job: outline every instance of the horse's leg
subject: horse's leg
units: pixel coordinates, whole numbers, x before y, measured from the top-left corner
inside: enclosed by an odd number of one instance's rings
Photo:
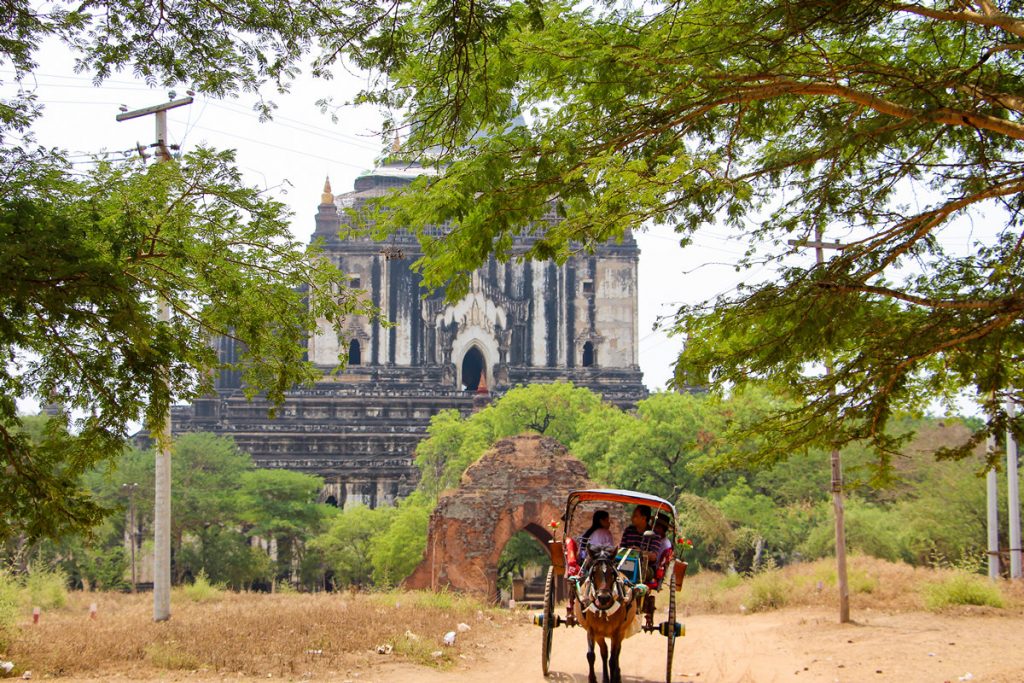
[[[589,666],[589,677],[588,679],[589,683],[597,683],[597,680],[595,670],[595,660],[596,658],[594,648],[594,636],[589,630],[587,633],[587,640],[588,646],[587,659]]]
[[[599,641],[600,650],[602,659],[603,677],[602,676],[603,683],[610,683],[609,660],[609,653],[608,644],[606,638],[602,636]]]
[[[622,643],[621,639],[613,636],[611,646],[610,660],[611,678],[610,683],[621,683],[620,656]]]

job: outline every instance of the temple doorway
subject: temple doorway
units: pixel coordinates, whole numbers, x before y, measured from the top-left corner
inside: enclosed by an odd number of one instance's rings
[[[472,346],[467,352],[463,359],[461,373],[463,390],[473,392],[477,390],[484,375],[485,362],[483,354],[476,346]]]

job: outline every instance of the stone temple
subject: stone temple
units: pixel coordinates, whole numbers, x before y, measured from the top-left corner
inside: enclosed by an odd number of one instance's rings
[[[425,170],[415,164],[393,161],[357,178],[353,191],[334,197],[328,181],[318,208],[313,239],[321,241],[326,254],[395,326],[385,328],[365,318],[348,319],[341,340],[326,322],[308,342],[308,358],[325,372],[315,387],[292,390],[275,418],[269,418],[267,402],[245,399],[237,372],[223,372],[216,380],[216,395],[173,409],[173,432],[206,431],[232,436],[260,467],[287,468],[325,477],[324,501],[340,506],[392,504],[414,490],[419,474],[413,462],[416,443],[424,436],[431,416],[450,407],[468,414],[481,399],[499,395],[517,385],[564,380],[591,389],[618,405],[631,408],[646,395],[638,362],[637,274],[639,250],[632,236],[600,246],[593,254],[579,253],[562,264],[511,259],[507,264],[493,259],[473,274],[469,293],[457,303],[445,303],[442,293],[427,294],[411,264],[419,255],[418,243],[412,235],[399,235],[385,243],[362,236],[348,236],[349,209],[410,182]],[[218,341],[222,359],[237,355],[231,339]],[[339,352],[348,354],[348,367],[334,374]],[[516,246],[525,250],[525,237]]]

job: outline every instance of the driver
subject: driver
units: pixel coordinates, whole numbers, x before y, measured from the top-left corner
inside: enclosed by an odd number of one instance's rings
[[[623,548],[636,548],[651,563],[657,561],[662,539],[655,534],[651,527],[651,520],[652,512],[650,507],[646,505],[637,505],[634,509],[631,519],[632,524],[624,529],[619,545]]]
[[[631,520],[632,524],[625,529],[620,540],[620,546],[624,548],[635,548],[640,552],[644,560],[643,564],[645,568],[643,579],[645,583],[650,580],[651,569],[659,559],[663,539],[651,527],[652,509],[646,505],[637,505],[633,512]],[[655,609],[655,596],[648,592],[644,597],[642,608],[644,616],[644,630],[653,630],[653,617]]]

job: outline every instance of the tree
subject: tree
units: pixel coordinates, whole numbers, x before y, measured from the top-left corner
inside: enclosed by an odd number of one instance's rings
[[[684,491],[704,493],[693,466],[699,458],[715,448],[713,436],[716,423],[720,423],[720,413],[706,397],[692,394],[657,393],[639,403],[635,417],[629,417],[628,424],[617,425],[605,452],[598,454],[600,458],[595,469],[602,478],[619,487],[637,489],[674,500]],[[589,440],[588,432],[581,430],[580,448],[587,449],[585,442]]]
[[[209,391],[218,360],[208,341],[214,334],[235,337],[246,351],[239,365],[248,391],[279,402],[288,388],[312,380],[317,373],[303,359],[308,334],[320,319],[340,330],[345,315],[371,311],[345,288],[342,274],[316,252],[290,238],[284,205],[243,184],[230,153],[198,148],[176,161],[145,167],[139,162],[103,163],[86,173],[74,169],[60,151],[36,147],[30,127],[42,113],[30,88],[20,88],[0,105],[0,343],[6,360],[0,368],[0,484],[0,540],[15,536],[52,537],[95,525],[103,510],[74,486],[79,475],[99,460],[117,455],[126,443],[126,423],[162,424],[172,401],[192,399]],[[184,84],[216,97],[260,89],[268,81],[282,89],[321,35],[331,43],[342,38],[329,26],[341,20],[345,2],[288,4],[275,8],[195,0],[143,9],[122,0],[66,8],[56,5],[42,8],[17,0],[1,9],[0,63],[14,70],[15,84],[33,80],[35,50],[44,39],[59,39],[79,56],[78,66],[99,81],[126,68],[155,85]],[[65,426],[55,423],[43,441],[34,443],[18,429],[17,399],[30,397],[59,406]],[[170,321],[158,320],[156,301],[169,302]],[[329,59],[315,67],[325,75]]]
[[[248,525],[250,534],[277,541],[279,574],[288,577],[292,574],[292,567],[301,564],[304,542],[318,533],[326,517],[333,508],[317,503],[317,497],[323,487],[323,479],[317,476],[286,470],[255,469],[242,474],[239,490],[240,518]]]
[[[333,574],[334,585],[340,589],[352,585],[366,585],[370,583],[373,575],[373,565],[371,561],[371,543],[376,536],[386,531],[395,512],[395,508],[385,507],[370,509],[360,505],[339,514],[330,523],[327,529],[308,544],[308,550],[322,553],[324,561]]]
[[[377,586],[393,586],[411,574],[422,559],[426,546],[430,515],[436,503],[418,490],[400,502],[396,509],[390,516],[390,523],[385,531],[375,534],[370,543],[370,556],[373,566],[373,580]]]
[[[488,256],[556,259],[654,223],[674,226],[684,246],[706,225],[727,225],[750,249],[737,268],[773,263],[779,276],[677,311],[668,324],[688,341],[677,365],[677,378],[706,377],[715,390],[770,379],[799,402],[757,425],[776,458],[815,443],[830,447],[867,439],[875,449],[883,477],[899,442],[884,429],[893,413],[967,390],[977,392],[990,416],[979,440],[1008,426],[1002,400],[1020,396],[1024,309],[1020,215],[1024,175],[1019,160],[1024,134],[1020,60],[1024,18],[1015,2],[847,2],[672,0],[637,5],[612,2],[463,2],[396,5],[394,23],[370,34],[352,51],[359,64],[380,70],[379,87],[369,87],[362,98],[394,108],[394,125],[407,124],[406,151],[439,169],[406,192],[382,199],[371,229],[378,234],[407,229],[418,234],[426,255],[419,263],[427,283],[460,297],[472,271]],[[811,240],[826,230],[846,243],[820,265],[797,257],[787,240]],[[965,251],[946,239],[952,221],[975,218],[997,226],[992,235],[973,235]],[[525,255],[512,242],[516,233],[530,237]],[[431,236],[426,226],[452,225],[444,236]],[[519,113],[531,117],[530,125],[509,125]],[[963,457],[973,444],[946,453]]]

